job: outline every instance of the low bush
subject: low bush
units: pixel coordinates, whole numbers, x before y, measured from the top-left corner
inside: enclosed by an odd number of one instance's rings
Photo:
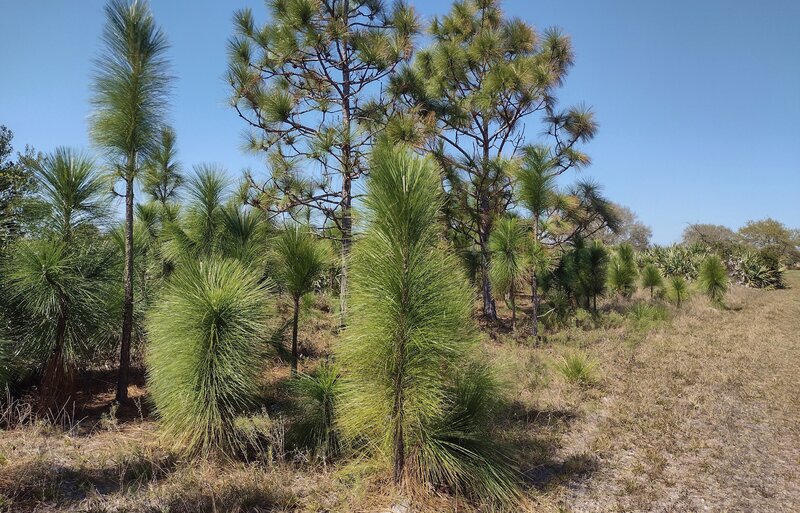
[[[562,356],[561,361],[556,364],[556,369],[568,382],[583,386],[589,386],[595,384],[597,380],[596,373],[598,367],[598,363],[588,357],[585,353],[579,352],[575,352],[568,355]]]
[[[676,306],[680,308],[682,303],[689,297],[689,283],[681,276],[674,276],[669,279],[668,296],[671,301],[675,302]]]
[[[251,403],[258,391],[257,378],[261,370],[263,336],[267,332],[264,305],[267,292],[257,276],[235,260],[213,260],[189,262],[179,267],[168,284],[161,300],[151,312],[147,323],[150,342],[148,357],[148,384],[164,434],[175,443],[176,448],[194,455],[216,453],[231,455],[244,447],[234,424],[236,419]]]
[[[334,364],[325,363],[320,366],[313,375],[302,374],[291,384],[300,404],[300,412],[299,421],[293,426],[291,436],[295,445],[310,450],[313,455],[320,458],[324,461],[340,453],[342,448],[342,442],[335,424],[335,412],[338,398],[341,391],[341,382],[339,370]]]
[[[721,259],[716,255],[709,255],[703,262],[701,266],[698,281],[700,288],[710,299],[714,303],[719,304],[721,303],[728,288],[728,275],[727,270]]]
[[[733,255],[729,258],[727,263],[732,279],[739,284],[748,287],[770,289],[781,288],[784,286],[782,269],[777,260],[764,258],[761,253],[753,251],[743,251]]]

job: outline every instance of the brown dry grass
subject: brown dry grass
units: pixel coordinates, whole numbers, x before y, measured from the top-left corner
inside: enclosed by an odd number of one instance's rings
[[[509,388],[509,400],[498,421],[497,434],[516,452],[525,481],[524,511],[562,512],[653,511],[800,511],[800,384],[800,271],[789,275],[790,289],[771,292],[734,288],[727,299],[727,309],[714,309],[701,297],[696,297],[680,311],[670,308],[670,321],[633,321],[614,314],[603,316],[602,327],[576,326],[551,335],[539,348],[527,343],[523,324],[516,335],[500,329],[486,334],[485,346]],[[0,432],[0,511],[191,512],[235,511],[386,512],[397,499],[380,468],[368,462],[349,461],[327,466],[304,459],[302,454],[282,454],[282,448],[248,463],[184,462],[158,445],[156,425],[145,408],[115,422],[102,391],[91,394],[87,410],[96,414],[72,430],[29,421],[15,430]],[[330,321],[336,314],[315,309],[305,314],[301,336],[305,371],[328,353],[335,331]],[[594,385],[584,386],[568,382],[555,367],[561,356],[580,350],[599,364]],[[281,408],[291,400],[285,389],[286,366],[277,361],[266,377],[265,393],[272,419],[280,420]],[[409,511],[468,512],[475,509],[459,501],[435,495]]]

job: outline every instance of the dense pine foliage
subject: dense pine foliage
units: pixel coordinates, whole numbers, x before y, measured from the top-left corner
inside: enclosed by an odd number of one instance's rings
[[[513,507],[527,481],[518,471],[502,421],[519,413],[500,379],[488,344],[547,344],[566,329],[618,325],[624,316],[640,326],[684,313],[688,301],[722,306],[732,285],[770,289],[784,287],[783,272],[800,261],[799,234],[771,219],[749,223],[738,232],[714,225],[691,225],[680,245],[650,246],[649,231],[631,211],[613,203],[594,180],[568,181],[568,173],[592,164],[582,147],[599,129],[591,108],[558,106],[558,93],[576,60],[570,37],[558,30],[538,31],[524,20],[506,18],[498,0],[462,0],[424,26],[411,5],[359,0],[284,0],[268,2],[269,19],[260,26],[249,9],[235,13],[227,73],[232,108],[247,129],[248,148],[265,154],[266,179],[247,171],[238,180],[223,165],[181,162],[176,132],[168,126],[168,42],[145,1],[109,0],[93,84],[89,130],[98,155],[67,148],[13,155],[11,130],[0,129],[0,384],[13,400],[33,398],[39,417],[73,406],[94,392],[79,389],[80,378],[108,370],[117,376],[113,409],[130,407],[131,376],[142,370],[141,395],[153,404],[163,441],[188,462],[197,458],[270,459],[258,451],[289,450],[298,468],[368,462],[369,472],[404,494],[448,494],[493,509]],[[582,392],[596,382],[597,364],[582,352],[566,355],[553,367]],[[322,331],[331,344],[313,343]]]

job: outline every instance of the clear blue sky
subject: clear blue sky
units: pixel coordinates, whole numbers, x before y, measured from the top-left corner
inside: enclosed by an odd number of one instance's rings
[[[737,227],[749,219],[771,216],[797,228],[800,222],[800,2],[789,0],[576,1],[506,0],[505,13],[522,18],[539,28],[558,25],[572,36],[578,61],[561,94],[564,103],[586,102],[594,108],[601,126],[598,137],[586,147],[595,164],[586,172],[602,183],[609,198],[633,209],[653,229],[655,243],[676,241],[687,223],[706,222]],[[18,149],[28,144],[46,152],[61,144],[89,149],[87,130],[92,59],[98,52],[103,20],[103,0],[57,1],[2,0],[0,11],[0,122],[13,130]],[[245,0],[219,1],[151,0],[152,10],[169,37],[176,85],[170,119],[178,132],[180,157],[186,165],[217,161],[237,175],[244,167],[261,168],[260,160],[241,151],[243,125],[226,103],[226,41],[232,30],[231,15],[235,8],[251,5],[262,22],[266,11],[261,1]],[[451,3],[440,0],[413,3],[424,19],[447,11]],[[539,130],[529,130],[529,140],[537,138]]]

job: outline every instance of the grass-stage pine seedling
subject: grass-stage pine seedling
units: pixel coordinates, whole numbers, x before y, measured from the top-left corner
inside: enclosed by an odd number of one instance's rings
[[[149,345],[147,358],[149,387],[163,432],[178,448],[192,455],[233,454],[244,446],[235,425],[236,417],[244,411],[258,392],[257,379],[261,370],[262,346],[267,329],[265,316],[267,292],[258,275],[234,260],[209,259],[186,263],[177,269],[167,286],[160,301],[150,313],[147,322]]]

